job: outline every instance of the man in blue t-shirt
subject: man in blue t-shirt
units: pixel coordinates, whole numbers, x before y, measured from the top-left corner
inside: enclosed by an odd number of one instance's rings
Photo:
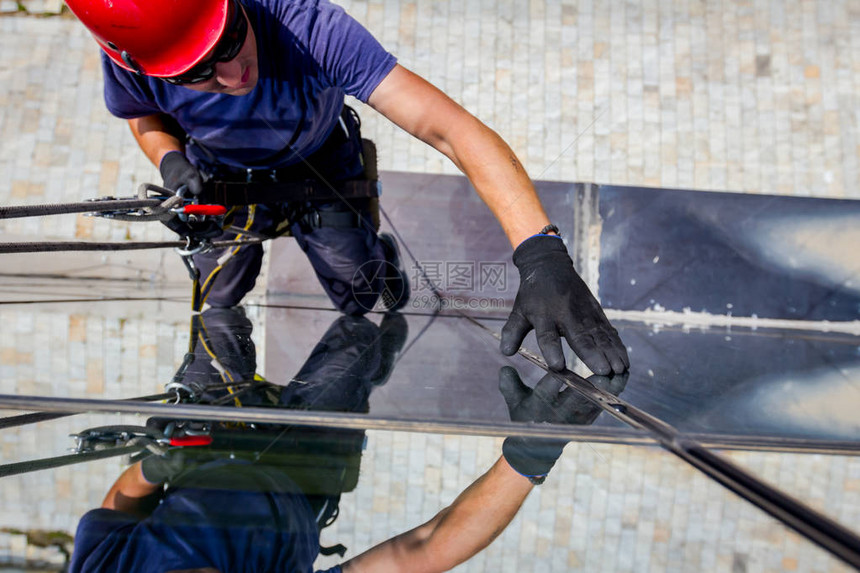
[[[166,188],[200,194],[204,180],[296,181],[311,177],[334,183],[363,176],[358,117],[343,105],[346,94],[366,103],[405,130],[448,156],[465,174],[501,224],[515,251],[513,259],[522,277],[514,308],[502,332],[501,351],[508,356],[516,352],[527,333],[534,328],[541,351],[552,370],[563,370],[562,336],[593,373],[624,372],[629,366],[626,349],[598,303],[574,269],[565,246],[540,203],[530,179],[512,150],[498,135],[425,80],[399,65],[360,24],[326,0],[109,0],[65,0],[104,50],[105,102],[112,113],[127,120],[143,152],[160,168]],[[309,258],[327,294],[342,312],[361,315],[376,298],[361,299],[358,293],[383,293],[386,308],[397,309],[409,294],[402,273],[356,273],[363,263],[386,260],[385,269],[399,268],[398,248],[391,237],[377,235],[372,222],[372,204],[350,201],[251,207],[235,217],[232,225],[276,235],[288,227]],[[254,284],[263,250],[257,246],[200,256],[196,260],[204,276],[213,276],[208,302],[215,306],[235,305]],[[355,280],[374,283],[356,285]]]
[[[141,461],[129,467],[113,485],[99,508],[87,512],[78,524],[70,573],[170,573],[311,572],[319,551],[319,532],[311,505],[287,475],[277,468],[226,459],[205,464],[183,476],[198,483],[168,487],[150,481]],[[384,542],[327,571],[334,573],[386,571],[447,571],[485,548],[512,520],[534,484],[501,456],[493,466],[446,508],[424,524]]]

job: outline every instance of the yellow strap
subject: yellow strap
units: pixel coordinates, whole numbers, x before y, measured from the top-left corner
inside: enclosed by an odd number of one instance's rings
[[[222,269],[225,264],[234,256],[235,256],[244,245],[237,245],[230,253],[207,277],[199,291],[203,294],[199,305],[195,310],[199,310],[205,302],[210,292],[215,279]],[[249,230],[254,221],[256,205],[248,205],[248,217],[243,230]],[[233,240],[237,242],[241,240],[241,236],[237,235]]]

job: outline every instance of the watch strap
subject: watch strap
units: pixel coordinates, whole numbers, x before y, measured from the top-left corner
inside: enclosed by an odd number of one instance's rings
[[[541,229],[538,234],[542,235],[546,235],[550,233],[550,232],[554,232],[556,235],[560,236],[560,232],[557,226],[551,223]]]

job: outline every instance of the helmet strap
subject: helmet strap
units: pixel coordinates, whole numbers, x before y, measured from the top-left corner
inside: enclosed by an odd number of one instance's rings
[[[136,74],[141,76],[144,75],[142,70],[132,57],[127,51],[123,50],[120,55],[124,63],[136,73]]]

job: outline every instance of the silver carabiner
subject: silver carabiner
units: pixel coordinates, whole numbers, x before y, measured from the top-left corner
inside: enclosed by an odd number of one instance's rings
[[[205,238],[195,245],[195,241],[190,237],[185,237],[186,241],[186,245],[184,248],[176,247],[175,250],[181,257],[189,257],[207,251],[211,249],[211,243]]]
[[[176,395],[176,404],[180,403],[181,397],[181,391],[186,392],[191,400],[196,401],[197,396],[196,393],[192,387],[183,383],[179,382],[170,382],[165,385],[165,392],[174,392]]]

